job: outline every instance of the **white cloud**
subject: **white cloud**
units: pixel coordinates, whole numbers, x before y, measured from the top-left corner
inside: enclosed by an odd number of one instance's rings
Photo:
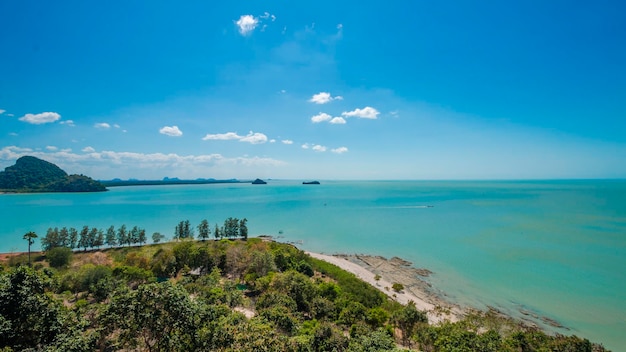
[[[320,145],[315,145],[311,148],[315,151],[320,152],[324,152],[328,149],[324,146]]]
[[[308,143],[302,144],[302,149],[309,149],[309,147]]]
[[[203,136],[202,140],[238,140],[244,137],[240,136],[233,132],[226,132],[228,133],[218,134],[207,134],[204,138]]]
[[[322,112],[317,115],[311,117],[311,121],[314,123],[318,123],[331,120],[332,118],[332,116],[328,114]]]
[[[331,152],[338,154],[342,154],[343,153],[348,152],[348,148],[346,147],[338,147],[340,148],[331,149]]]
[[[268,142],[268,138],[265,134],[261,133],[255,133],[251,131],[250,131],[248,135],[240,139],[241,142],[247,142],[253,144],[260,144]]]
[[[111,127],[108,123],[104,122],[102,123],[95,123],[94,126],[95,128],[102,129],[109,129]]]
[[[14,132],[9,133],[10,136],[18,136],[18,134]]]
[[[283,145],[284,144],[289,145],[293,144],[293,141],[291,140],[282,140]]]
[[[264,14],[260,16],[259,17],[259,18],[266,19],[271,19],[272,23],[273,22],[276,20],[276,16],[268,12],[264,12]]]
[[[258,25],[259,24],[259,20],[253,16],[251,15],[242,15],[235,23],[239,29],[239,33],[244,36],[251,34]]]
[[[119,124],[115,124],[112,126],[119,129],[120,127],[120,125]]]
[[[346,124],[346,120],[342,117],[335,117],[329,121],[329,123],[334,124]]]
[[[55,112],[44,112],[37,114],[27,114],[19,118],[20,121],[26,122],[32,124],[41,124],[54,122],[60,119],[61,115]]]
[[[0,109],[0,115],[4,113],[5,111],[6,113],[6,110]]]
[[[50,151],[55,151],[59,149],[55,146],[46,146],[46,149]]]
[[[15,114],[9,113],[5,116],[13,117],[14,115]]]
[[[183,135],[183,132],[176,126],[163,126],[159,131],[159,133],[166,135],[175,137],[179,137]]]
[[[70,148],[64,148],[66,149],[61,149],[61,152],[68,153],[72,151],[72,149]]]
[[[71,127],[75,127],[74,121],[72,120],[66,120],[58,122],[61,124],[67,125]]]
[[[343,100],[343,96],[338,96],[332,97],[330,93],[326,92],[319,92],[321,93],[314,94],[309,101],[318,104],[325,104],[330,102],[334,100]]]
[[[242,142],[247,142],[253,144],[260,144],[268,142],[268,137],[262,133],[256,133],[251,131],[245,136],[241,136],[234,132],[229,132],[221,134],[207,134],[202,140],[238,140]]]
[[[93,147],[89,146],[88,146],[84,148],[83,147],[82,152],[88,153],[92,153],[96,151],[95,150]]]
[[[374,108],[368,106],[362,109],[358,108],[352,111],[348,112],[343,112],[342,115],[346,117],[353,117],[371,119],[377,119],[377,116],[381,113]]]
[[[274,143],[277,141],[275,139],[271,139],[270,141],[269,139],[269,143]]]

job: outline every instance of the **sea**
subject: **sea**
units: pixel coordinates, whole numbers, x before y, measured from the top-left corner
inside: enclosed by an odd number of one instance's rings
[[[81,227],[138,226],[146,229],[149,238],[156,231],[171,239],[177,222],[188,219],[195,227],[203,218],[209,221],[212,229],[229,217],[247,218],[250,236],[269,235],[280,241],[295,243],[301,249],[328,254],[343,253],[397,256],[411,261],[415,267],[426,268],[434,272],[428,279],[435,289],[452,302],[481,309],[493,307],[507,314],[521,318],[544,317],[562,324],[564,328],[547,327],[554,332],[585,337],[615,351],[626,350],[626,233],[626,180],[487,181],[321,181],[321,185],[304,185],[299,181],[269,180],[267,185],[237,184],[178,185],[112,187],[108,192],[96,193],[0,194],[0,252],[19,252],[28,250],[22,234],[33,230],[42,238],[49,227]],[[33,249],[41,248],[38,240]]]

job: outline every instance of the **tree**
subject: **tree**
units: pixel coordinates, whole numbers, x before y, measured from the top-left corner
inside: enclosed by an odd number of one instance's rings
[[[82,247],[86,251],[89,241],[88,235],[89,237],[89,228],[86,224],[82,229],[80,233],[80,237],[78,243],[78,247]]]
[[[87,245],[91,248],[95,247],[96,245],[98,234],[98,229],[94,227],[90,230],[88,237]]]
[[[140,350],[155,351],[194,350],[191,344],[199,322],[199,309],[196,303],[189,298],[189,294],[180,286],[169,282],[142,285],[136,290],[114,296],[109,305],[101,316],[102,323],[112,329],[108,333],[117,335],[123,347],[127,350],[133,350],[140,346]],[[117,331],[113,331],[114,326]]]
[[[418,323],[427,323],[428,319],[425,313],[421,311],[418,311],[413,301],[409,301],[409,303],[400,310],[395,312],[394,313],[392,319],[396,325],[402,332],[402,339],[405,346],[408,342],[410,348],[410,338],[413,334]]]
[[[193,230],[191,227],[189,220],[185,220],[184,225],[184,230],[185,238],[188,238],[193,239]]]
[[[154,232],[152,236],[152,238],[154,243],[158,243],[166,237],[159,232]]]
[[[238,236],[239,234],[239,219],[230,217],[224,221],[224,233],[223,235],[228,238],[234,238]]]
[[[103,232],[101,229],[97,231],[97,234],[94,242],[93,245],[94,246],[98,248],[104,244],[105,237]]]
[[[204,241],[209,238],[210,232],[210,226],[207,220],[205,219],[204,218],[198,226],[198,238]]]
[[[248,236],[247,219],[245,218],[239,222],[239,234],[242,239],[247,240]]]
[[[59,239],[58,246],[63,246],[70,247],[71,249],[71,245],[70,240],[73,238],[77,239],[78,238],[78,234],[76,230],[77,229],[71,228],[69,230],[65,227],[63,227],[59,232]],[[75,247],[73,248],[76,248],[76,244]]]
[[[146,233],[145,229],[141,228],[139,229],[138,240],[140,245],[141,245],[147,241],[146,238]]]
[[[112,247],[117,245],[116,234],[113,224],[107,229],[106,238],[106,243],[107,245]]]
[[[10,273],[0,274],[0,316],[6,325],[10,326],[10,328],[0,332],[0,347],[11,347],[14,351],[31,350],[42,350],[42,347],[52,343],[57,336],[62,332],[61,307],[52,297],[45,293],[52,287],[52,282],[47,276],[28,267],[23,266],[13,269]]]
[[[58,246],[59,238],[59,233],[58,228],[49,228],[47,231],[46,236],[41,239],[41,245],[43,250],[46,251],[50,249]]]
[[[73,249],[77,247],[78,239],[78,234],[75,230],[69,232],[69,239],[68,243],[70,248]]]
[[[217,224],[215,226],[214,235],[215,239],[220,239],[224,236],[223,235],[219,230],[219,228]]]
[[[139,243],[139,233],[140,231],[138,226],[134,226],[129,232],[128,241],[129,246],[131,243],[134,244]]]
[[[126,226],[124,223],[118,230],[117,235],[117,241],[120,246],[122,246],[128,241],[128,237],[127,233]]]
[[[179,224],[177,224],[175,228],[174,237],[172,237],[176,240],[179,240],[184,238],[184,221],[180,221]]]
[[[31,245],[34,244],[34,239],[38,237],[36,233],[31,231],[24,234],[23,239],[27,240],[28,244],[28,262],[30,266],[31,264]]]

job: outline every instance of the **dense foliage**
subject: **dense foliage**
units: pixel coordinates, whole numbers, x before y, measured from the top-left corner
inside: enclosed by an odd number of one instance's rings
[[[54,164],[31,156],[25,156],[18,159],[15,165],[7,167],[4,172],[0,172],[0,190],[18,192],[87,192],[106,191],[106,188],[101,183],[83,175],[69,175],[64,171]]]
[[[17,264],[25,261],[14,260],[15,267],[4,268],[0,274],[0,350],[85,351],[349,351],[399,351],[403,348],[418,348],[423,351],[602,351],[601,347],[576,337],[552,336],[486,315],[474,315],[461,322],[436,326],[428,325],[425,313],[417,310],[413,304],[403,306],[389,299],[380,291],[333,265],[312,258],[293,246],[253,238],[246,240],[179,241],[160,244],[71,253],[68,247],[55,247],[34,260],[34,268]],[[202,232],[208,225],[201,222]]]

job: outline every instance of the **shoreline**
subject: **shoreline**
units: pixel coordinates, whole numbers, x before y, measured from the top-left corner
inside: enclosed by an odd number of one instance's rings
[[[339,254],[329,255],[306,251],[304,252],[314,258],[325,261],[353,274],[382,292],[390,298],[401,304],[405,305],[411,301],[415,303],[416,308],[426,312],[430,324],[437,324],[447,321],[456,322],[462,319],[469,311],[453,303],[446,300],[432,289],[431,285],[419,277],[426,277],[431,274],[430,270],[413,268],[412,263],[397,257],[389,259],[380,256]],[[391,288],[394,283],[401,283],[405,287],[397,293]],[[378,274],[379,279],[375,280]]]
[[[305,253],[316,259],[323,260],[351,273],[379,290],[398,303],[406,305],[409,301],[413,301],[418,309],[426,312],[430,324],[439,324],[445,322],[457,322],[474,312],[489,312],[512,320],[525,327],[539,329],[547,333],[566,333],[571,330],[554,319],[531,311],[522,307],[518,308],[517,313],[512,312],[508,313],[492,306],[488,306],[484,309],[471,306],[465,306],[448,299],[444,292],[438,290],[425,279],[432,274],[430,270],[416,267],[410,262],[398,257],[387,258],[377,255],[355,254],[334,254],[330,255],[306,251]],[[394,283],[401,283],[404,287],[402,291],[396,292],[391,288]],[[379,274],[379,280],[375,279]]]

